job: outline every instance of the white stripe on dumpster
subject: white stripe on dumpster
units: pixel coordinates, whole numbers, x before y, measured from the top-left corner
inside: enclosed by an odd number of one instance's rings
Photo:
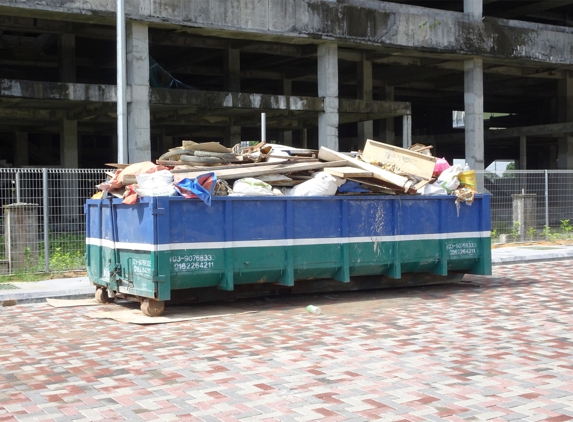
[[[159,244],[120,242],[115,242],[115,248],[119,249],[150,252],[155,251],[220,249],[229,248],[255,248],[285,246],[301,246],[326,245],[352,243],[378,243],[402,241],[425,240],[447,240],[477,238],[486,238],[491,236],[491,231],[477,231],[473,232],[440,233],[386,236],[339,237],[331,238],[284,239],[217,242],[197,242],[179,243]],[[114,242],[110,240],[94,238],[86,238],[86,245],[114,248]]]

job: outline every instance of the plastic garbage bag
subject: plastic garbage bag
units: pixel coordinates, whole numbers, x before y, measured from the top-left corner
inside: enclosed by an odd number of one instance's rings
[[[177,190],[173,187],[173,176],[171,172],[167,170],[161,170],[151,173],[145,173],[136,175],[137,184],[134,188],[135,192],[141,197],[173,196],[177,196],[178,194]]]
[[[174,186],[179,193],[186,198],[199,198],[210,207],[214,190],[217,183],[217,178],[215,172],[211,172],[199,176],[194,179],[185,178],[176,182]]]
[[[462,170],[460,165],[455,165],[450,167],[443,171],[438,179],[433,184],[428,184],[418,191],[420,193],[423,195],[449,195],[458,187],[460,183],[457,176]]]
[[[344,184],[346,180],[332,175],[325,172],[316,172],[312,179],[298,185],[289,190],[285,191],[285,196],[331,196],[335,195],[339,187]]]
[[[228,196],[277,196],[271,185],[265,182],[255,178],[243,178],[235,181],[233,185],[233,193]]]
[[[442,172],[451,167],[450,165],[445,158],[440,158],[438,157],[435,165],[432,177],[438,177],[440,176]]]

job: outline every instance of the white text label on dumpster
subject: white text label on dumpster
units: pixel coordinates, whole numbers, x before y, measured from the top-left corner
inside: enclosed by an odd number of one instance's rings
[[[179,255],[171,256],[170,260],[172,264],[172,269],[175,271],[190,271],[204,269],[209,269],[214,267],[214,263],[215,259],[214,255],[208,254],[192,254],[190,255]]]
[[[150,260],[142,259],[133,259],[132,263],[133,267],[133,272],[136,274],[147,275],[151,273],[151,262]]]
[[[459,243],[453,243],[447,244],[447,247],[449,256],[477,255],[477,244],[474,242],[463,242]]]

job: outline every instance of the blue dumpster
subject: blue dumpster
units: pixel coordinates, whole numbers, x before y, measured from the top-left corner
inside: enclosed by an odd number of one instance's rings
[[[89,279],[96,287],[96,299],[102,302],[118,297],[139,301],[143,312],[150,316],[161,315],[166,301],[226,298],[230,295],[248,291],[268,292],[270,288],[299,292],[385,286],[420,284],[459,280],[466,273],[491,275],[490,195],[476,195],[472,206],[461,204],[458,210],[452,196],[364,195],[359,196],[304,197],[214,197],[210,207],[199,200],[170,197],[141,198],[136,205],[123,205],[120,199],[88,200],[85,206],[86,218],[87,268]]]

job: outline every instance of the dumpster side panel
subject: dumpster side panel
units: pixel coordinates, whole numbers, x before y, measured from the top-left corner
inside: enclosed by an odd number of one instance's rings
[[[384,275],[398,279],[406,272],[423,272],[446,276],[449,270],[491,275],[491,242],[489,236],[489,195],[476,195],[474,204],[457,208],[452,197],[388,196],[347,196],[300,198],[216,197],[209,208],[199,200],[168,197],[139,200],[135,205],[114,204],[112,213],[108,202],[88,201],[86,208],[88,215],[88,273],[95,284],[115,282],[110,274],[119,263],[120,273],[117,283],[118,291],[166,300],[173,290],[201,287],[217,287],[223,290],[233,290],[234,285],[275,282],[291,287],[295,280],[330,278],[347,283],[353,275]]]

